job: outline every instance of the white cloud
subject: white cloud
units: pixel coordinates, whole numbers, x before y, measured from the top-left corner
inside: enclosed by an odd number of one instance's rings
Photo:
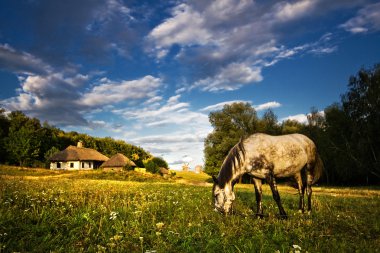
[[[303,114],[296,114],[298,115],[294,115],[286,117],[282,119],[281,120],[281,121],[292,120],[299,122],[303,124],[306,124],[308,122],[307,119],[307,115]]]
[[[134,100],[138,99],[147,98],[153,99],[154,97],[159,98],[155,95],[157,90],[162,84],[162,80],[149,75],[137,80],[114,82],[108,82],[100,84],[95,86],[88,92],[84,94],[81,103],[88,106],[95,106],[109,104],[113,104],[121,102],[127,100]]]
[[[374,4],[370,4],[359,10],[356,16],[350,19],[346,22],[344,24],[340,25],[340,27],[349,32],[354,34],[359,33],[364,33],[370,31],[379,31],[380,29],[380,3],[376,3]]]
[[[230,105],[234,103],[247,103],[252,104],[252,102],[251,101],[239,100],[235,100],[231,101],[227,101],[219,103],[205,107],[199,110],[199,111],[203,112],[207,112],[219,110],[223,109],[224,105]],[[277,108],[282,106],[279,102],[273,101],[269,102],[257,105],[253,105],[253,107],[256,111],[260,111],[265,110],[271,108]]]
[[[281,104],[279,102],[273,101],[272,102],[268,102],[263,104],[257,105],[252,106],[254,107],[256,111],[260,111],[265,110],[272,108],[276,108],[281,107]]]
[[[303,44],[289,48],[279,42],[287,37],[282,31],[295,24],[293,21],[312,16],[313,14],[343,6],[343,4],[322,2],[324,0],[309,0],[290,2],[283,1],[273,5],[269,5],[264,2],[224,0],[207,2],[189,1],[178,5],[172,9],[170,18],[166,19],[152,30],[146,38],[149,43],[149,49],[155,54],[158,59],[167,56],[172,46],[180,46],[179,53],[173,58],[182,63],[191,65],[195,78],[189,78],[190,90],[195,88],[204,91],[214,92],[239,89],[243,86],[263,81],[262,69],[273,65],[280,61],[298,56],[304,53],[323,54],[331,53],[337,50],[336,45],[330,45],[329,40],[321,40],[316,42]]]
[[[274,15],[275,19],[282,22],[287,21],[298,18],[310,14],[312,8],[319,2],[315,0],[303,0],[297,2],[291,3],[282,1],[274,6]]]
[[[309,113],[307,114],[302,114],[292,115],[281,119],[280,121],[293,120],[303,124],[308,124],[308,116],[312,115]],[[323,117],[324,117],[325,114],[324,111],[318,111],[318,114]]]
[[[251,105],[251,101],[238,100],[234,100],[232,101],[227,101],[219,103],[205,107],[199,110],[199,111],[203,112],[207,112],[220,110],[223,109],[224,105],[230,105],[234,103],[250,103]]]
[[[239,89],[242,85],[249,84],[255,82],[260,82],[263,78],[261,75],[261,68],[248,66],[242,63],[231,63],[226,67],[221,69],[215,76],[200,80],[194,83],[193,88],[199,87],[204,91],[209,91],[213,92],[223,90],[234,90]]]
[[[198,44],[202,45],[207,43],[210,37],[210,35],[204,27],[204,17],[199,13],[192,9],[192,7],[186,4],[182,3],[174,8],[172,12],[173,17],[166,20],[161,24],[154,28],[150,33],[148,38],[155,41],[156,46],[158,50],[158,58],[161,58],[166,55],[168,51],[161,49],[170,46],[174,44],[185,44],[187,45]]]
[[[194,158],[190,165],[193,167],[198,164],[203,164],[203,140],[212,129],[208,120],[208,116],[204,113],[193,111],[191,109],[190,103],[181,101],[181,95],[175,95],[167,99],[164,103],[153,108],[148,106],[144,107],[129,108],[114,110],[113,112],[124,117],[127,122],[133,122],[134,128],[136,134],[128,137],[128,141],[141,146],[156,156],[160,156],[167,160],[172,168],[180,169],[182,164],[173,164],[172,162],[178,160],[178,157],[188,156]]]

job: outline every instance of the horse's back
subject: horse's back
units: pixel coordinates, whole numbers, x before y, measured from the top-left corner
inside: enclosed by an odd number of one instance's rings
[[[248,159],[251,164],[256,164],[256,167],[252,165],[253,173],[259,174],[267,169],[272,169],[275,176],[280,177],[289,177],[300,171],[307,163],[312,163],[315,156],[316,149],[314,143],[307,137],[301,134],[293,134],[277,136],[273,136],[265,134],[253,134],[244,141],[245,147]],[[260,163],[256,162],[259,158],[262,162]],[[259,168],[258,164],[264,167],[263,168]]]

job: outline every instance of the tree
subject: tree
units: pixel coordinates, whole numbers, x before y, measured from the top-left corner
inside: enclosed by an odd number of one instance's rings
[[[6,143],[5,140],[8,135],[9,127],[9,120],[5,114],[5,110],[1,108],[0,109],[0,162],[4,162],[7,161],[7,157],[8,157],[7,151],[5,147]]]
[[[290,119],[283,121],[281,125],[281,133],[284,134],[289,134],[298,133],[302,132],[304,128],[304,124],[301,123],[295,120],[288,120]]]
[[[349,89],[347,93],[342,96],[342,105],[344,113],[349,117],[352,127],[352,134],[351,138],[354,142],[356,147],[356,151],[358,158],[357,166],[362,170],[366,171],[366,176],[368,181],[371,177],[376,177],[379,182],[380,178],[380,66],[379,64],[370,69],[361,69],[356,76],[351,77],[348,85]]]
[[[320,120],[314,117],[310,117],[309,132],[311,126],[313,129],[313,137],[316,141],[325,163],[326,175],[331,183],[338,184],[359,184],[380,183],[380,72],[380,65],[376,65],[371,69],[362,69],[354,76],[349,77],[348,90],[341,98],[341,103],[335,103],[325,109],[325,119],[323,124],[319,124]]]
[[[41,127],[39,120],[34,118],[30,119],[21,112],[17,111],[15,112],[11,112],[9,116],[10,124],[8,136],[6,139],[6,148],[11,160],[15,161],[21,166],[28,165],[35,159],[39,156],[42,135],[40,137]]]
[[[281,133],[281,129],[279,125],[278,126],[278,121],[277,117],[271,109],[268,109],[264,114],[261,120],[263,126],[261,127],[263,128],[261,132],[264,132],[268,134],[274,135],[278,135]]]
[[[211,112],[209,116],[209,121],[214,128],[213,132],[208,135],[204,143],[205,167],[205,172],[211,175],[216,175],[218,172],[225,157],[233,146],[238,142],[240,138],[245,137],[256,132],[259,128],[259,122],[255,109],[248,103],[234,103],[230,105],[225,105],[221,111]]]
[[[59,149],[53,146],[52,148],[47,151],[44,155],[45,161],[45,165],[48,169],[49,168],[50,160],[51,157],[55,154],[60,151]]]

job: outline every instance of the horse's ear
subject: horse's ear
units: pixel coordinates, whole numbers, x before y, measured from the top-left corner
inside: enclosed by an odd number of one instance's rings
[[[213,175],[212,174],[212,178],[215,184],[218,184],[218,182],[217,178]]]

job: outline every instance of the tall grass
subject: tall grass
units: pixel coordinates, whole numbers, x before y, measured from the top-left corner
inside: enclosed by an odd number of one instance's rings
[[[267,216],[263,219],[255,219],[250,208],[255,205],[252,187],[244,186],[238,187],[235,209],[238,214],[230,216],[224,216],[212,211],[211,200],[211,186],[196,186],[153,177],[142,183],[139,174],[132,173],[129,177],[120,177],[121,174],[109,172],[104,176],[102,172],[78,173],[57,173],[39,170],[34,172],[0,168],[0,252],[179,252],[338,252],[377,252],[380,247],[380,195],[378,190],[316,188],[313,204],[315,210],[311,215],[301,214],[297,211],[298,196],[288,187],[279,187],[284,206],[290,216],[288,220],[281,220],[276,217],[278,210],[272,198],[268,187],[264,187],[264,205]]]

